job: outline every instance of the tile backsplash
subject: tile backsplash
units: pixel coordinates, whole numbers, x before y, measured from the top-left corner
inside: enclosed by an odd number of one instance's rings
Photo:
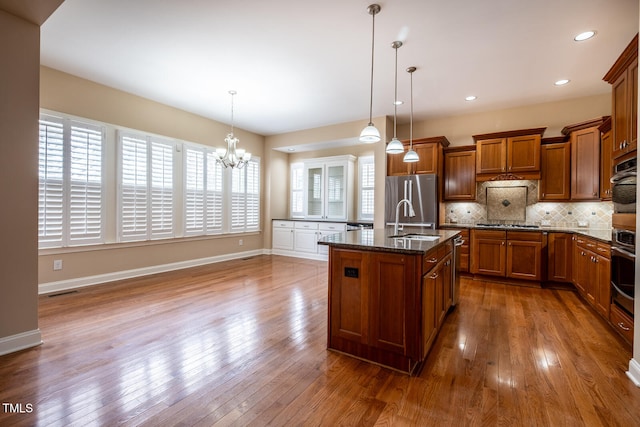
[[[523,223],[544,226],[566,228],[587,227],[591,229],[611,229],[612,202],[538,202],[538,181],[530,180],[515,180],[511,181],[483,182],[476,185],[476,202],[445,202],[446,223],[455,222],[462,224],[473,224],[485,222],[516,223]],[[499,193],[495,191],[490,191],[490,197],[487,201],[487,187],[526,187],[526,206],[525,220],[508,220],[506,215],[504,220],[494,219],[489,219],[488,212],[500,211],[501,207],[496,205],[488,206],[488,204],[521,202],[517,198],[501,197],[492,197],[491,193]],[[506,188],[503,194],[510,194]],[[496,218],[495,213],[492,218]]]

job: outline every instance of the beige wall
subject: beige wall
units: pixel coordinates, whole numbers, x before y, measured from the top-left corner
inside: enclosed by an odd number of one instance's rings
[[[436,118],[414,123],[414,138],[445,135],[450,142],[452,146],[467,145],[473,144],[472,135],[490,133],[501,131],[543,127],[547,127],[544,137],[560,136],[562,128],[567,125],[584,121],[597,117],[611,114],[611,92],[605,94],[568,100],[493,111],[459,116]],[[408,138],[410,128],[406,125],[401,125],[398,130],[399,138]]]
[[[37,303],[37,260],[38,158],[38,97],[39,43],[40,31],[39,26],[17,18],[0,10],[0,56],[2,60],[0,71],[0,129],[2,129],[0,165],[0,199],[2,203],[0,210],[0,234],[3,246],[0,267],[0,340],[38,330]],[[39,332],[35,332],[33,339],[39,343]],[[16,347],[10,343],[7,347]],[[0,352],[4,351],[0,344]]]
[[[119,126],[143,131],[191,142],[217,146],[223,145],[225,136],[229,131],[229,125],[218,122],[82,79],[42,66],[40,84],[40,104],[43,108]],[[85,250],[80,248],[64,249],[50,249],[40,251],[38,274],[40,284],[70,280],[88,276],[106,275],[124,270],[144,269],[153,266],[183,262],[264,249],[263,233],[250,233],[241,235],[229,235],[206,238],[190,238],[151,242],[143,244],[114,244],[93,246]],[[260,158],[264,166],[264,137],[236,128],[234,133],[239,137],[241,146]],[[111,221],[107,228],[113,233],[115,229],[115,190],[107,195],[107,207],[112,210]],[[63,260],[63,270],[53,271],[53,259]],[[243,239],[243,246],[239,245],[239,239]],[[264,172],[262,183],[264,195]]]

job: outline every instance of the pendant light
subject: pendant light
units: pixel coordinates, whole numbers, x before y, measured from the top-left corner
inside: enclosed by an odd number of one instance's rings
[[[386,149],[386,153],[391,154],[398,154],[403,152],[404,148],[401,142],[397,139],[396,135],[397,117],[397,107],[398,103],[397,90],[397,54],[398,50],[402,45],[402,41],[393,41],[392,46],[395,50],[395,83],[394,106],[394,135],[391,141],[387,145]]]
[[[403,158],[403,162],[411,163],[419,161],[419,157],[416,151],[414,151],[412,146],[413,132],[413,74],[416,70],[416,67],[410,67],[406,70],[410,75],[411,79],[410,88],[410,145],[409,149]]]
[[[374,125],[372,121],[373,84],[374,66],[374,51],[375,29],[375,15],[380,12],[381,8],[378,4],[371,4],[367,9],[369,14],[372,15],[372,37],[371,60],[370,96],[370,106],[369,123],[362,131],[359,138],[360,141],[366,143],[372,143],[379,142],[381,138],[379,130]]]

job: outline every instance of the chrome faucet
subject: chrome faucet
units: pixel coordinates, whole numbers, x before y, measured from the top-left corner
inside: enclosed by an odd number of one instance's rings
[[[401,200],[397,203],[394,230],[394,236],[398,235],[399,227],[399,216],[400,208],[403,203],[407,204],[409,208],[409,217],[413,217],[415,216],[415,212],[410,200],[405,198]]]

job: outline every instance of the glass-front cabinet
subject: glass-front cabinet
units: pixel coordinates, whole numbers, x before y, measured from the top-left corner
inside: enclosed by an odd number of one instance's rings
[[[331,158],[317,159],[305,163],[304,167],[305,187],[304,194],[305,218],[312,219],[335,220],[346,220],[350,218],[353,202],[351,185],[353,179],[355,156],[340,156]]]

